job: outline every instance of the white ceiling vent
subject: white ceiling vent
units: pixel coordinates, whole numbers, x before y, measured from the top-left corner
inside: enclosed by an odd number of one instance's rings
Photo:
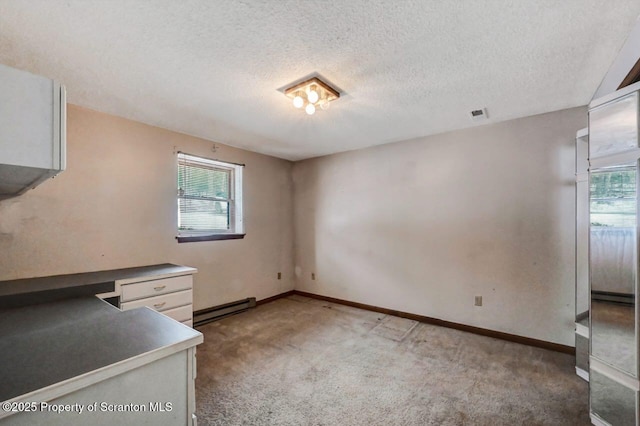
[[[487,113],[486,108],[482,108],[482,109],[473,110],[470,112],[470,116],[473,121],[483,121],[487,119],[488,117]]]

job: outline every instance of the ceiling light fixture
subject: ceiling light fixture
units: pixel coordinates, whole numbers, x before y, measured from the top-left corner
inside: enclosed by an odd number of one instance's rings
[[[296,109],[304,107],[305,111],[308,115],[314,115],[318,106],[323,110],[328,110],[330,102],[339,98],[340,94],[337,90],[327,84],[318,78],[315,77],[288,88],[284,90],[285,95],[293,100],[293,105]]]

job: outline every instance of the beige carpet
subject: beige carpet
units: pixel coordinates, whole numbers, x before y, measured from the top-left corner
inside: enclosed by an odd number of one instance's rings
[[[237,315],[200,327],[206,340],[197,348],[198,376],[196,382],[198,425],[589,425],[588,406],[588,385],[574,374],[575,357],[463,332],[298,296],[290,296]]]

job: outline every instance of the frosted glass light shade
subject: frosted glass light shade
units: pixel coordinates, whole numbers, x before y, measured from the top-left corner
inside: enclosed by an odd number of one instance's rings
[[[304,104],[304,99],[300,96],[298,95],[293,98],[293,106],[296,108],[301,108]]]
[[[314,89],[310,90],[307,96],[309,102],[313,104],[314,104],[319,101],[319,96],[318,92]]]
[[[305,108],[306,113],[309,115],[313,115],[315,112],[315,107],[313,104],[309,103]]]

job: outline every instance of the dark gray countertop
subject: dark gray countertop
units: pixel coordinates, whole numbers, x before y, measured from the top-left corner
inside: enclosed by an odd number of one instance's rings
[[[195,272],[194,268],[170,264],[157,264],[148,266],[82,273],[21,279],[5,281],[0,281],[0,308],[9,308],[66,299],[71,297],[90,296],[101,293],[114,292],[116,281],[129,280],[146,277],[187,274]]]
[[[140,308],[124,312],[93,296],[88,296],[16,308],[0,309],[0,391],[0,400],[5,401],[31,392],[154,350],[191,340],[194,346],[202,341],[202,334],[148,308]]]

